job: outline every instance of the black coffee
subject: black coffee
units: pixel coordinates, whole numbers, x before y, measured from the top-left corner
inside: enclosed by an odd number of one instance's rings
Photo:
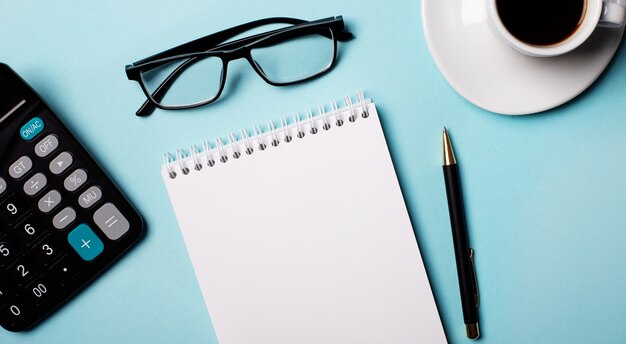
[[[502,22],[508,31],[516,38],[528,44],[541,46],[552,45],[563,41],[576,31],[584,16],[586,8],[586,0],[496,0],[497,10]]]

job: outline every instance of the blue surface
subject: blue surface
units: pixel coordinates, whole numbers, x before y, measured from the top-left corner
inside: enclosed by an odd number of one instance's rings
[[[334,0],[253,2],[249,1],[75,1],[11,1],[2,5],[0,25],[0,61],[8,63],[41,93],[97,157],[147,218],[148,233],[143,242],[95,283],[33,331],[17,334],[0,331],[0,343],[215,343],[215,336],[160,177],[161,154],[243,128],[363,89],[377,104],[450,342],[466,343],[441,168],[441,129],[448,126],[460,161],[471,242],[475,250],[481,297],[480,313],[483,343],[623,343],[626,339],[626,272],[626,221],[623,215],[626,202],[626,52],[622,48],[602,78],[585,94],[564,106],[543,114],[524,117],[506,117],[485,112],[464,100],[445,82],[430,56],[422,33],[419,1],[393,1]],[[126,80],[123,68],[126,64],[181,43],[233,25],[268,16],[291,16],[316,19],[341,13],[357,39],[342,45],[338,67],[320,80],[282,89],[266,85],[243,60],[229,65],[229,80],[221,100],[212,105],[183,113],[159,111],[145,120],[133,116],[144,98],[137,84]]]
[[[82,224],[78,226],[68,234],[68,242],[84,261],[91,261],[103,252],[104,248],[104,244],[87,224]]]

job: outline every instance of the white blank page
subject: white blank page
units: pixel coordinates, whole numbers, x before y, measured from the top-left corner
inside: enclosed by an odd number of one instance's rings
[[[343,112],[344,126],[335,126],[336,113],[327,117],[332,126],[329,130],[322,130],[322,120],[316,116],[315,123],[320,131],[315,135],[310,134],[311,122],[304,122],[305,138],[296,138],[297,126],[292,124],[288,129],[294,139],[288,143],[283,141],[285,134],[280,128],[276,134],[281,142],[276,148],[271,145],[271,133],[263,134],[267,149],[259,151],[257,138],[251,138],[254,154],[245,155],[245,141],[238,142],[243,156],[234,160],[232,145],[226,145],[229,161],[208,168],[205,153],[197,155],[204,168],[200,171],[194,170],[192,158],[182,160],[190,169],[189,175],[182,175],[178,162],[170,164],[178,176],[171,180],[164,166],[162,174],[220,344],[388,344],[444,343],[446,339],[374,104],[368,103],[370,116],[349,123],[347,112]],[[219,158],[218,150],[213,148],[213,156]]]

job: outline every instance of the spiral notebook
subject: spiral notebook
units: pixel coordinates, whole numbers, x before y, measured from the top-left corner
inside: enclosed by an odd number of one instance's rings
[[[328,107],[320,106],[315,113],[308,111],[261,126],[198,146],[178,150],[176,156],[166,155],[162,173],[207,308],[220,344],[390,344],[445,343],[446,339],[383,133],[375,105],[359,92],[356,98],[345,97],[341,108],[334,102]]]

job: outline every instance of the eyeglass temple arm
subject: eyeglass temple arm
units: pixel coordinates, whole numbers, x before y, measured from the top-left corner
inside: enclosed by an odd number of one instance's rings
[[[341,26],[336,35],[337,40],[342,41],[346,41],[352,39],[353,35],[345,30],[341,16],[336,16],[308,22],[297,18],[279,17],[262,19],[244,24],[215,33],[195,40],[143,59],[126,66],[127,77],[131,80],[137,79],[137,73],[133,70],[143,64],[169,57],[202,51],[206,51],[225,41],[242,33],[261,26],[272,24],[290,24],[294,25],[306,23],[312,24],[332,20],[339,20]],[[253,38],[267,35],[269,33],[264,33],[241,39],[244,40],[253,40]],[[321,34],[328,38],[333,38],[329,35]],[[271,31],[272,32],[282,30],[282,29]],[[231,43],[239,42],[237,41]]]
[[[268,18],[254,21],[233,27],[210,35],[205,36],[162,52],[143,59],[132,64],[134,66],[142,64],[164,58],[174,56],[200,51],[204,51],[209,49],[218,44],[247,31],[264,25],[275,24],[300,24],[306,22],[305,20],[283,17],[277,17],[273,18]]]

